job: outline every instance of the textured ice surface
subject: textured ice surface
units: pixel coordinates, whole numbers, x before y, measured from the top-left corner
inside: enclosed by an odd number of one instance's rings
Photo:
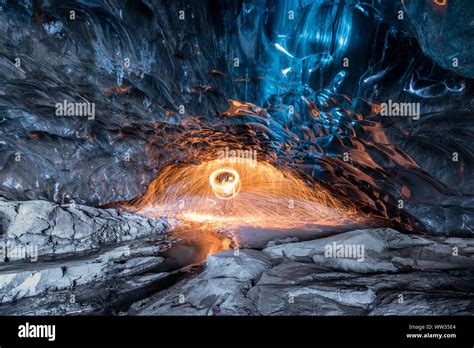
[[[4,2],[0,10],[0,194],[11,200],[45,199],[59,203],[103,204],[137,197],[164,166],[170,163],[192,163],[211,158],[224,146],[257,149],[260,159],[290,167],[328,185],[334,193],[387,218],[400,230],[425,230],[438,235],[472,235],[474,206],[472,139],[473,130],[472,65],[469,61],[472,44],[472,13],[474,4],[468,1],[450,2],[445,9],[430,5],[431,1],[407,2],[406,9],[400,1],[226,1],[65,1]],[[374,104],[390,100],[421,103],[421,119],[382,117],[374,112]],[[55,116],[55,104],[63,101],[96,103],[95,119]],[[227,112],[233,100],[249,103]],[[459,56],[459,68],[450,68],[448,62]],[[186,17],[179,19],[181,9]]]

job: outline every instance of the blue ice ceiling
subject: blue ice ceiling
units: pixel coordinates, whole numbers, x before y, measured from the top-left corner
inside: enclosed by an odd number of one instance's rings
[[[274,95],[293,93],[306,96],[322,90],[375,100],[380,96],[393,96],[403,91],[425,97],[432,97],[449,92],[453,93],[462,91],[462,83],[451,74],[436,76],[437,68],[433,61],[425,59],[413,35],[409,15],[401,1],[335,1],[319,0],[309,1],[288,0],[284,1],[244,1],[235,25],[236,33],[230,47],[230,57],[240,58],[240,68],[230,67],[231,71],[246,78],[262,78],[254,99],[260,105]],[[243,99],[250,101],[249,86],[244,86],[247,96],[243,95]]]
[[[278,158],[319,180],[331,182],[330,177],[338,176],[338,187],[343,193],[367,203],[376,210],[394,210],[399,201],[409,201],[407,209],[422,219],[431,228],[434,220],[440,220],[447,210],[438,210],[436,218],[428,212],[431,208],[424,207],[421,214],[419,208],[423,204],[454,202],[449,196],[460,194],[473,184],[456,168],[447,169],[460,175],[463,188],[446,179],[449,175],[439,170],[439,157],[444,156],[444,163],[456,151],[462,152],[465,160],[470,161],[473,155],[459,143],[468,141],[460,124],[455,125],[461,114],[472,112],[472,88],[469,78],[473,76],[472,62],[459,47],[472,47],[473,36],[456,29],[460,33],[455,37],[448,28],[460,18],[470,19],[474,6],[468,2],[408,1],[288,1],[244,1],[237,18],[228,58],[239,57],[240,67],[230,65],[229,71],[245,78],[244,86],[240,85],[237,98],[263,106],[271,116],[268,126],[275,142],[281,142],[286,135],[285,154],[280,152]],[[425,121],[417,123],[411,120],[383,119],[377,113],[377,105],[388,100],[420,104]],[[435,160],[429,161],[429,145],[432,136],[443,129],[458,140],[433,146]],[[472,230],[473,214],[465,212],[456,218],[462,230]],[[464,69],[457,69],[446,63],[447,57],[461,59]],[[433,38],[427,43],[425,37],[438,33],[449,38],[454,45],[442,44],[447,38]],[[457,107],[445,102],[445,98],[461,100]],[[443,180],[448,186],[428,176],[425,171]],[[351,157],[350,164],[343,162],[344,155]],[[387,200],[384,208],[379,205],[380,199]],[[404,149],[394,146],[392,142],[400,142]],[[422,22],[431,22],[429,26],[419,27]],[[383,198],[380,190],[391,193]],[[445,123],[452,119],[449,131]],[[421,131],[422,127],[432,128],[427,132]]]

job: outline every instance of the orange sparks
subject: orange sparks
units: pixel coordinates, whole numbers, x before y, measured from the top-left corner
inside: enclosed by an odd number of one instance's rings
[[[355,221],[357,213],[353,207],[346,207],[330,194],[327,190],[316,183],[309,185],[301,178],[290,171],[278,169],[269,163],[242,158],[237,161],[229,159],[217,159],[194,165],[173,165],[166,168],[150,185],[146,193],[132,204],[132,208],[147,216],[166,216],[185,222],[198,222],[217,229],[233,230],[238,227],[247,226],[263,228],[294,228],[312,224],[332,226]]]

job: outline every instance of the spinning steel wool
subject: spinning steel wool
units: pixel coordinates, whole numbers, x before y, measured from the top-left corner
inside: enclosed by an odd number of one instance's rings
[[[326,189],[314,182],[308,184],[300,177],[285,169],[279,169],[267,162],[253,162],[247,159],[236,161],[213,160],[196,165],[180,165],[167,167],[150,185],[146,193],[132,203],[132,207],[147,216],[166,216],[185,221],[204,222],[223,228],[234,228],[240,226],[248,226],[266,228],[290,228],[312,224],[325,225],[329,226],[357,220],[356,211],[353,207],[346,207],[329,193]]]

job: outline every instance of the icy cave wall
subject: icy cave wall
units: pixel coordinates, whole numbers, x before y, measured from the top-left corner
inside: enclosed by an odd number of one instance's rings
[[[225,45],[222,17],[205,2],[156,2],[152,4],[139,1],[64,1],[24,2],[9,1],[1,5],[1,76],[2,84],[1,167],[1,193],[9,198],[24,199],[43,198],[59,202],[71,200],[92,204],[101,204],[122,199],[129,199],[139,194],[156,174],[156,168],[174,157],[163,150],[164,144],[152,144],[154,133],[168,127],[174,128],[182,117],[178,113],[179,105],[185,105],[188,118],[195,115],[214,115],[225,107],[225,99],[211,94],[192,93],[193,86],[217,85],[209,71],[219,68],[224,61]],[[55,104],[64,100],[95,103],[95,120],[55,116]],[[232,84],[220,80],[219,87],[232,93]],[[186,20],[178,21],[178,13],[182,8],[186,14]],[[15,58],[21,59],[21,67],[16,69]],[[70,19],[71,10],[75,12],[75,20]],[[15,154],[21,155],[22,160],[15,161]],[[126,58],[131,63],[127,69]]]
[[[8,199],[45,199],[57,202],[76,202],[97,205],[133,198],[141,193],[164,165],[176,162],[193,162],[211,156],[215,149],[226,145],[256,147],[262,159],[291,167],[330,186],[336,194],[345,195],[408,229],[418,228],[437,233],[469,234],[473,231],[474,191],[472,147],[474,70],[472,56],[474,3],[467,1],[336,1],[310,0],[286,1],[135,1],[4,1],[0,1],[0,194]],[[389,100],[421,103],[421,119],[380,117],[373,106]],[[95,117],[57,117],[55,105],[64,101],[75,102],[87,101],[95,105]],[[253,103],[261,108],[249,105],[226,113],[232,100]]]

